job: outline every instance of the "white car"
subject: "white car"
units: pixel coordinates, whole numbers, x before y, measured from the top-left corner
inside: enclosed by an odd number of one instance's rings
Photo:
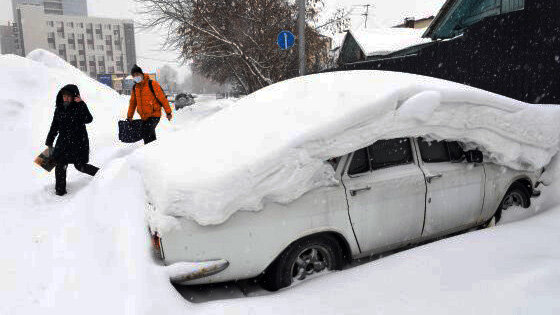
[[[180,227],[162,235],[153,236],[157,251],[170,271],[171,280],[179,285],[204,284],[259,277],[264,289],[277,290],[317,273],[339,269],[351,260],[384,252],[461,231],[493,224],[500,219],[502,211],[512,206],[530,207],[530,197],[539,195],[537,181],[543,171],[523,172],[483,161],[482,153],[476,150],[464,152],[462,143],[429,141],[419,138],[401,138],[378,141],[368,147],[329,161],[336,170],[338,185],[316,189],[287,205],[270,203],[260,212],[237,212],[228,221],[219,225],[203,226],[185,218],[180,218]]]

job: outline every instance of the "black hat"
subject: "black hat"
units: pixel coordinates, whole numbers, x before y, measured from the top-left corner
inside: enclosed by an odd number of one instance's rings
[[[81,95],[77,86],[72,84],[71,84],[64,86],[59,92],[56,99],[56,105],[60,107],[63,103],[63,95],[68,95],[74,97]]]
[[[69,85],[64,86],[61,91],[64,94],[69,95],[75,97],[81,95],[77,86],[72,84],[67,84]]]
[[[143,74],[143,72],[141,68],[135,64],[132,68],[131,70],[131,74],[134,75],[135,73],[139,73]]]

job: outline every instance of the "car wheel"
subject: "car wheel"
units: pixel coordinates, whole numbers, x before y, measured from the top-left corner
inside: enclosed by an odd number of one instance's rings
[[[296,242],[283,252],[265,272],[260,281],[262,287],[267,290],[271,291],[275,291],[288,286],[297,281],[302,281],[315,275],[323,273],[329,270],[340,270],[343,265],[343,249],[336,239],[327,235],[306,238]]]
[[[488,227],[495,226],[501,219],[503,211],[511,207],[516,206],[520,206],[524,208],[528,208],[530,204],[530,195],[526,187],[518,183],[514,183],[506,193],[495,214],[492,218],[487,224]]]

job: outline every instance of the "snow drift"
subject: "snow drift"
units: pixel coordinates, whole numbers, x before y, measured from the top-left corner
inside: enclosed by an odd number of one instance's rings
[[[145,193],[143,182],[149,178],[129,168],[131,159],[139,169],[157,165],[150,173],[162,171],[161,166],[176,168],[172,175],[187,177],[201,165],[186,165],[205,152],[189,146],[191,135],[200,135],[212,125],[229,118],[240,119],[210,134],[211,141],[223,137],[237,141],[240,154],[252,159],[246,163],[262,178],[285,179],[284,175],[270,175],[270,163],[279,161],[275,153],[299,153],[315,162],[340,140],[334,137],[344,125],[349,131],[366,125],[375,115],[358,119],[344,115],[354,111],[343,107],[369,94],[340,95],[340,110],[351,124],[336,123],[329,128],[310,126],[317,133],[303,132],[314,114],[324,121],[335,111],[325,99],[335,94],[328,90],[339,84],[349,87],[356,83],[328,79],[319,92],[327,94],[324,100],[310,91],[307,97],[300,86],[307,78],[285,83],[290,94],[264,90],[258,104],[250,105],[254,96],[208,121],[204,120],[232,104],[212,102],[188,111],[178,112],[173,125],[163,122],[158,129],[159,145],[167,150],[156,156],[157,145],[144,147],[116,145],[116,120],[126,114],[127,99],[70,67],[53,54],[37,50],[27,58],[0,55],[0,68],[4,74],[0,79],[0,113],[4,119],[0,127],[2,185],[0,191],[0,226],[7,246],[0,253],[0,314],[151,314],[163,311],[168,314],[218,314],[231,313],[284,314],[312,309],[326,314],[401,313],[408,311],[438,314],[498,313],[558,313],[559,278],[560,204],[560,162],[557,155],[545,173],[547,182],[552,183],[527,213],[536,217],[511,223],[508,213],[503,214],[505,225],[448,239],[401,253],[360,267],[311,280],[268,296],[195,304],[186,302],[169,282],[168,275],[150,259],[144,216]],[[54,108],[54,99],[59,88],[69,83],[77,83],[95,119],[88,129],[92,142],[92,162],[103,167],[99,175],[92,180],[69,170],[69,195],[63,198],[54,197],[54,178],[32,164],[33,158],[42,147]],[[543,159],[556,148],[548,148],[542,134],[551,120],[540,115],[557,116],[542,106],[529,106],[480,92],[492,101],[490,113],[500,113],[500,127],[510,123],[518,132],[498,136],[516,149],[505,150],[508,145],[486,141],[499,149],[487,150],[499,160],[525,165]],[[410,97],[386,96],[396,108],[386,112],[387,120],[410,121],[423,127],[428,121],[438,125],[437,112],[448,107],[446,94],[434,88],[422,93],[409,92]],[[285,139],[277,149],[256,165],[249,146],[260,143],[227,135],[243,128],[255,138]],[[286,123],[280,138],[271,128],[263,135],[250,128],[256,124],[277,128]],[[261,113],[242,117],[249,109],[233,114],[244,106],[256,106]],[[234,184],[263,189],[263,182],[243,182],[244,176]],[[325,102],[325,111],[302,110],[297,106],[321,106],[316,101]],[[261,116],[268,107],[280,120],[276,126],[273,117]],[[463,126],[456,131],[475,130],[479,122],[471,117],[472,130]],[[232,163],[224,150],[219,157],[222,163]],[[539,119],[543,125],[531,130],[531,119]],[[224,144],[223,139],[216,143],[206,143],[208,147]],[[478,111],[486,107],[472,106],[474,116]],[[294,115],[301,110],[306,116],[300,118]],[[285,108],[274,105],[284,99]],[[526,144],[532,139],[539,139],[534,145]],[[288,174],[299,177],[299,169]],[[547,139],[554,143],[555,132]],[[138,153],[128,157],[133,150],[139,148]],[[367,140],[357,138],[355,145]],[[220,184],[221,176],[212,179]],[[279,172],[287,172],[281,164]],[[414,106],[416,102],[429,105]]]
[[[517,169],[537,169],[547,165],[558,150],[560,132],[556,126],[560,118],[560,109],[552,106],[527,104],[467,86],[432,78],[408,74],[374,71],[356,71],[313,75],[286,81],[263,89],[239,101],[235,106],[225,109],[188,131],[180,132],[153,145],[135,158],[137,167],[142,170],[148,197],[161,215],[166,216],[168,221],[154,216],[153,229],[170,228],[158,222],[169,222],[171,217],[186,217],[204,225],[222,223],[238,210],[256,211],[262,208],[264,202],[289,203],[312,189],[335,183],[333,169],[323,161],[329,158],[343,155],[382,139],[407,136],[428,136],[435,139],[454,139],[479,148],[485,153],[487,160]]]

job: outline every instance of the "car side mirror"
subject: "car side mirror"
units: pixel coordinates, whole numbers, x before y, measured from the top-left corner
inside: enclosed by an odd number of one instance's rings
[[[466,152],[465,151],[465,156],[468,163],[482,163],[483,161],[483,155],[481,151],[477,150],[471,150]]]

